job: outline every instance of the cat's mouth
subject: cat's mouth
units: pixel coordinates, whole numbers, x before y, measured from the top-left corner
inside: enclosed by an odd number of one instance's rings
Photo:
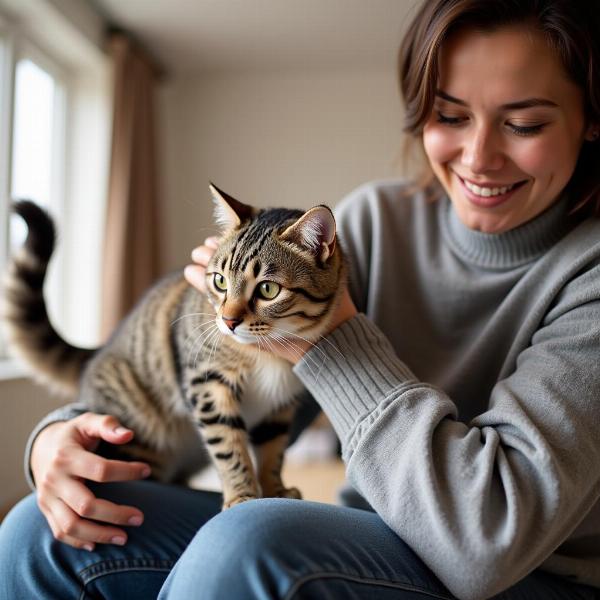
[[[236,342],[244,344],[250,344],[257,343],[257,338],[253,335],[234,332],[230,335]]]

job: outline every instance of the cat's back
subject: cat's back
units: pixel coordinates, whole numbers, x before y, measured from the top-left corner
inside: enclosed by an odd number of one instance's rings
[[[149,387],[156,387],[155,382],[169,383],[170,388],[176,381],[176,369],[174,351],[173,326],[184,300],[190,296],[190,287],[180,270],[162,278],[149,289],[118,327],[87,369],[88,373],[92,372],[108,359],[123,360],[127,362],[139,380]],[[194,294],[200,304],[204,304],[204,297],[196,290]]]

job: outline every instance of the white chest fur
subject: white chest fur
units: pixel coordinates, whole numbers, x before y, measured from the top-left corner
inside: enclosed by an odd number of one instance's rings
[[[241,402],[242,415],[249,429],[263,420],[268,415],[272,413],[278,408],[288,403],[303,390],[303,385],[295,375],[289,362],[272,356],[263,352],[258,359],[255,367],[245,382]]]

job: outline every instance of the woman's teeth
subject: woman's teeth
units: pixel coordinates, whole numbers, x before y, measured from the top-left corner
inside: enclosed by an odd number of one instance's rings
[[[506,193],[512,189],[516,184],[512,184],[508,186],[489,188],[491,187],[481,187],[477,185],[471,183],[466,180],[463,180],[465,187],[475,194],[479,196],[486,197],[490,197]]]

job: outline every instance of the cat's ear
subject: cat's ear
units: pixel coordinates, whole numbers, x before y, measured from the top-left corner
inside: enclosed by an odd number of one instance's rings
[[[332,211],[324,205],[320,205],[309,210],[293,224],[290,226],[279,236],[281,240],[293,243],[312,252],[319,261],[323,263],[327,261],[334,253],[336,244],[336,226],[334,217]]]
[[[238,201],[221,190],[211,183],[209,183],[209,188],[215,205],[214,214],[215,222],[225,230],[233,229],[252,217],[254,213],[254,208]]]

